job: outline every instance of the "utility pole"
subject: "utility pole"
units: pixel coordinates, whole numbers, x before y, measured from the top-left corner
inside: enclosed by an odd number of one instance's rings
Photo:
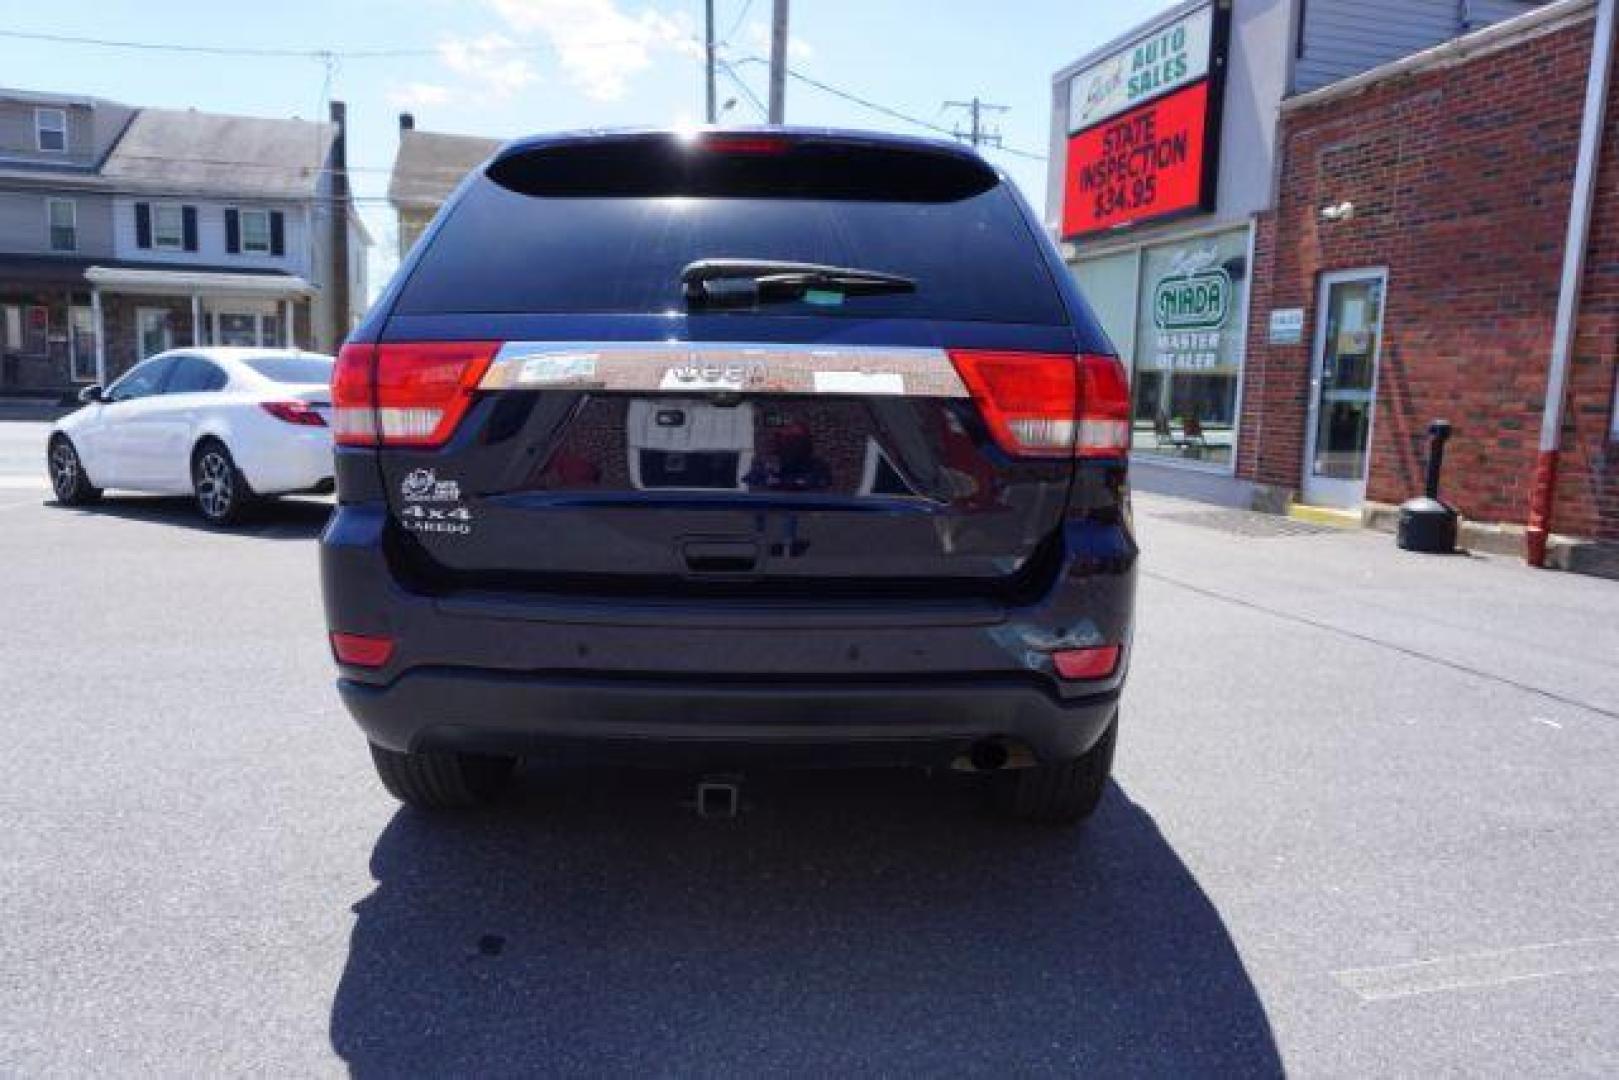
[[[772,125],[780,125],[784,123],[786,68],[788,31],[789,0],[774,0],[771,42],[768,122]]]
[[[714,0],[705,0],[706,108],[705,112],[707,124],[713,125],[717,122],[716,101],[716,65],[714,14]]]
[[[959,126],[954,130],[955,137],[959,140],[968,142],[975,147],[986,145],[998,147],[1002,146],[1001,135],[998,130],[991,130],[984,121],[983,113],[1005,113],[1009,111],[1009,106],[985,102],[975,97],[969,101],[945,101],[945,108],[961,109],[967,112],[969,117],[969,128],[964,132]]]

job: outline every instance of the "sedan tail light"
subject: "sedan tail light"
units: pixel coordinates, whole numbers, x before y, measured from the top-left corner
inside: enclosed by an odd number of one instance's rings
[[[473,395],[499,347],[499,343],[455,341],[344,345],[335,367],[332,384],[336,441],[342,445],[436,447],[447,441],[471,403]]]
[[[261,407],[269,414],[284,422],[300,426],[325,427],[326,421],[319,411],[308,402],[298,401],[261,402]]]
[[[1130,409],[1128,381],[1118,359],[1110,356],[951,349],[950,356],[998,445],[1009,454],[1026,457],[1115,456],[1128,452],[1130,436]]]

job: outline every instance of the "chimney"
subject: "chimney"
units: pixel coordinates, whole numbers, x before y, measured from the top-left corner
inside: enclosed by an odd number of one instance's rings
[[[398,114],[398,125],[400,131],[407,131],[414,130],[415,124],[415,119],[412,113],[406,112],[402,112]]]
[[[334,99],[330,104],[330,119],[336,130],[330,157],[330,193],[331,263],[326,292],[328,303],[328,350],[334,353],[346,338],[350,328],[349,251],[349,215],[351,208],[349,181],[346,170],[346,104]]]

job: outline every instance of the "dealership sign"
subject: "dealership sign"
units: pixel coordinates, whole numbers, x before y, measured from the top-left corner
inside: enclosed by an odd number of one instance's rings
[[[1213,209],[1219,99],[1227,11],[1223,5],[1209,4],[1147,34],[1073,76],[1068,85],[1069,134],[1064,178],[1063,236],[1069,238],[1186,212]]]
[[[1069,132],[1077,132],[1161,95],[1205,78],[1209,74],[1213,36],[1213,7],[1209,5],[1189,15],[1076,74],[1069,83]]]

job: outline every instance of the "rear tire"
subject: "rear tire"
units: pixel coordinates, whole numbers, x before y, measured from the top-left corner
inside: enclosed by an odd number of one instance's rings
[[[102,496],[102,490],[91,485],[75,447],[67,436],[58,434],[51,439],[48,450],[48,464],[53,491],[59,504],[67,506],[81,506],[95,502]]]
[[[388,792],[401,802],[424,811],[441,811],[463,809],[484,805],[494,801],[507,786],[516,763],[515,758],[448,752],[400,752],[369,744],[377,775]]]
[[[1073,824],[1088,818],[1096,809],[1110,779],[1116,739],[1118,718],[1116,713],[1097,743],[1086,753],[1072,760],[1010,771],[995,776],[994,794],[998,810],[1012,820],[1051,824]]]
[[[209,524],[221,527],[237,526],[248,516],[254,501],[254,496],[244,476],[236,466],[228,448],[215,438],[206,438],[194,449],[192,460],[192,478],[194,494],[199,511]]]

